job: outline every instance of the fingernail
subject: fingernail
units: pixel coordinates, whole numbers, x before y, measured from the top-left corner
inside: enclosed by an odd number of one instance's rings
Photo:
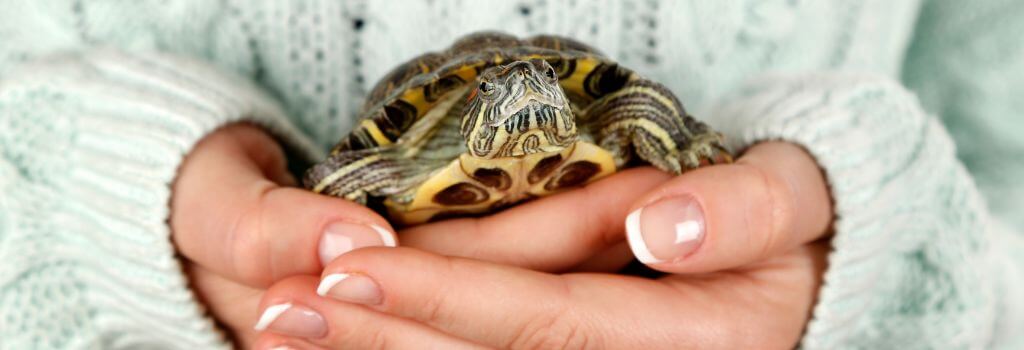
[[[259,345],[254,349],[265,350],[297,350],[297,348],[287,344],[278,344],[276,345]]]
[[[361,274],[351,274],[339,273],[337,274],[331,274],[323,278],[317,289],[319,295],[343,301],[368,305],[375,305],[381,302],[381,292],[379,287],[375,281],[369,277]]]
[[[321,262],[325,266],[339,256],[352,250],[363,247],[372,246],[385,246],[394,247],[396,244],[394,237],[388,230],[379,226],[370,224],[366,225],[344,222],[338,222],[328,225],[320,240],[318,252]]]
[[[291,303],[283,303],[267,307],[254,327],[258,331],[268,331],[292,336],[308,338],[319,338],[325,336],[327,331],[326,323],[323,317],[315,311],[307,307]]]
[[[669,262],[684,258],[698,249],[702,242],[706,231],[703,211],[698,202],[690,196],[663,199],[633,212],[626,219],[627,238],[631,248],[638,260],[646,264]]]

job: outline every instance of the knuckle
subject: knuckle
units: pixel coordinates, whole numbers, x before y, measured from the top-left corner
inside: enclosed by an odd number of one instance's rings
[[[366,349],[384,349],[388,348],[388,327],[383,327],[374,322],[369,322],[364,312],[355,312],[355,310],[342,310],[353,306],[343,305],[338,315],[345,315],[340,319],[335,319],[331,322],[341,325],[336,327],[331,327],[328,338],[330,343],[341,348]]]
[[[593,345],[589,340],[589,333],[583,330],[583,325],[572,317],[567,316],[564,311],[544,316],[536,317],[525,325],[506,347],[516,349],[583,349]]]
[[[453,293],[449,293],[443,286],[438,289],[434,289],[425,299],[422,305],[421,313],[422,321],[431,324],[437,325],[443,328],[450,325],[453,319],[452,309],[454,301],[450,299]],[[446,275],[452,276],[453,265],[451,257],[442,257],[441,267],[437,270],[441,276]]]
[[[740,164],[748,170],[747,174],[752,177],[751,181],[758,190],[753,192],[759,197],[749,203],[755,206],[750,210],[751,215],[760,216],[768,223],[764,225],[755,225],[748,227],[759,256],[767,256],[776,249],[784,245],[784,241],[793,226],[793,216],[795,208],[795,198],[786,179],[774,172],[768,171],[760,166],[749,164]]]
[[[265,237],[268,233],[264,230],[265,211],[270,191],[274,188],[268,185],[261,189],[258,195],[257,200],[239,213],[229,231],[228,240],[227,260],[236,276],[246,282],[258,285],[269,285],[272,281],[272,272],[271,259]]]
[[[566,280],[559,280],[560,293],[561,297],[555,298],[550,311],[536,315],[521,325],[519,329],[503,348],[522,349],[580,349],[601,347],[589,330],[586,323],[582,322],[585,318],[577,316],[568,302],[571,291],[571,286]]]
[[[388,349],[388,338],[385,333],[384,329],[379,327],[375,327],[375,329],[369,331],[369,335],[367,339],[366,345],[366,349]]]
[[[583,193],[586,203],[597,206],[582,212],[585,217],[582,223],[584,225],[583,229],[576,231],[583,235],[593,235],[586,237],[582,237],[581,241],[589,243],[596,247],[601,247],[610,246],[619,243],[622,239],[620,223],[618,221],[619,217],[615,215],[611,215],[603,209],[607,209],[606,201],[602,201],[600,195],[596,192],[592,186],[585,186],[580,189]]]

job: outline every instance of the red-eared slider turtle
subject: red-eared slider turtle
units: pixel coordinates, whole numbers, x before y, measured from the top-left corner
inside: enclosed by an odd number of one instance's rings
[[[591,182],[642,161],[674,174],[703,165],[732,161],[720,135],[686,113],[678,99],[664,86],[623,67],[588,46],[571,39],[552,36],[539,36],[523,40],[504,34],[488,32],[465,36],[444,52],[424,54],[392,70],[372,89],[361,113],[361,122],[334,147],[327,159],[308,170],[303,184],[311,190],[367,204],[367,198],[382,202],[392,220],[402,224],[417,224],[444,216],[483,213],[523,200],[545,195]]]

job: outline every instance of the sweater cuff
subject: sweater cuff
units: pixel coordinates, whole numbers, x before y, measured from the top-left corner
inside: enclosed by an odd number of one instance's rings
[[[169,209],[172,182],[184,157],[203,136],[230,122],[247,121],[259,124],[282,141],[291,152],[309,161],[323,157],[319,150],[290,124],[279,106],[250,82],[194,60],[155,54],[132,55],[116,51],[99,50],[82,55],[68,55],[21,66],[0,85],[0,196],[0,301],[0,340],[13,348],[225,348],[228,344],[192,294],[170,238]]]
[[[801,345],[807,348],[984,348],[991,337],[994,315],[994,286],[979,271],[987,271],[994,263],[988,256],[988,219],[982,202],[965,169],[955,160],[953,142],[938,122],[923,112],[914,96],[889,78],[864,75],[824,73],[800,76],[776,75],[759,79],[729,97],[715,111],[715,127],[732,139],[734,149],[742,149],[763,140],[783,140],[804,146],[824,170],[834,203],[834,230],[828,268]]]

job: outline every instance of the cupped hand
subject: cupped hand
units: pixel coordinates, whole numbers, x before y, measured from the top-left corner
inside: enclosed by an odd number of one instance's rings
[[[397,245],[396,235],[386,220],[367,208],[347,201],[316,194],[293,186],[296,182],[287,169],[284,153],[272,137],[254,125],[236,124],[222,128],[203,139],[187,157],[173,186],[170,221],[173,241],[184,259],[184,265],[198,298],[207,305],[214,317],[245,347],[256,337],[252,327],[259,316],[257,306],[267,287],[289,276],[320,274],[326,265],[340,255],[361,247]],[[547,271],[560,271],[574,268],[595,250],[627,253],[609,265],[604,259],[592,268],[613,269],[628,261],[628,248],[621,246],[620,220],[638,196],[616,196],[620,187],[649,189],[666,180],[668,176],[648,170],[635,170],[583,190],[537,201],[485,218],[454,220],[411,228],[402,234],[402,244],[445,255],[460,256]],[[566,217],[557,213],[575,209],[583,210],[589,214],[577,217]]]
[[[470,258],[446,256],[414,249],[363,249],[340,257],[329,264],[319,278],[302,275],[276,283],[263,297],[257,329],[264,330],[255,347],[332,348],[471,348],[481,347],[514,348],[787,348],[795,345],[807,321],[825,265],[826,244],[818,239],[827,234],[832,212],[825,182],[813,159],[797,146],[781,143],[765,143],[752,148],[735,164],[704,168],[646,188],[620,187],[614,192],[626,198],[632,192],[647,193],[631,200],[636,204],[600,220],[587,213],[554,212],[547,215],[569,221],[580,215],[611,227],[589,227],[578,236],[611,230],[621,232],[628,226],[630,244],[639,257],[653,268],[676,273],[655,279],[598,273],[552,274]],[[560,267],[577,265],[613,246],[616,239],[601,238],[607,245],[581,244],[559,262]],[[544,246],[531,240],[523,250]],[[563,232],[544,232],[558,241]],[[523,229],[519,234],[537,238],[536,233]],[[587,187],[591,191],[615,176]]]

